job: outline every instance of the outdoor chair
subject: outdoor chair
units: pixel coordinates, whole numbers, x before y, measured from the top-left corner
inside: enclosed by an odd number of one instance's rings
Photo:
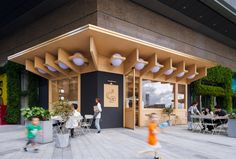
[[[84,120],[82,123],[81,127],[86,131],[84,132],[90,132],[90,130],[93,120],[94,116],[92,115],[87,115],[89,114],[85,115]]]
[[[202,121],[202,125],[206,128],[203,130],[203,133],[207,133],[209,131],[208,128],[209,126],[213,128],[212,130],[212,134],[214,134],[214,132],[216,125],[214,122],[214,120],[210,118],[208,119],[209,118],[205,119],[203,117]]]
[[[79,117],[78,121],[78,125],[75,129],[75,134],[78,135],[85,134],[85,131],[83,127],[82,128],[83,123],[83,119],[84,119],[82,115],[81,117]]]
[[[213,133],[218,134],[226,134],[227,130],[227,122],[223,122],[220,120],[222,122],[221,125],[217,126],[215,126],[214,130],[213,128]]]
[[[191,118],[192,125],[192,129],[193,133],[194,131],[198,131],[201,132],[202,126],[202,118],[199,116],[192,115]]]

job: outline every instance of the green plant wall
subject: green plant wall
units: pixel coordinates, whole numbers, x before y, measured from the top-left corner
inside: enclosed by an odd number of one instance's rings
[[[24,68],[23,66],[9,61],[6,65],[6,72],[8,80],[7,81],[7,94],[8,96],[7,101],[8,105],[7,103],[6,118],[5,116],[6,121],[10,124],[15,124],[19,122],[20,120],[20,106],[21,88],[20,77],[20,73]]]
[[[201,79],[202,80],[195,81],[192,85],[193,94],[194,96],[199,95],[209,95],[213,97],[219,97],[219,96],[223,97],[223,103],[222,107],[228,111],[228,112],[232,112],[232,97],[233,93],[232,88],[232,79],[233,73],[231,69],[229,68],[218,65],[218,66],[208,69],[208,71],[207,76]]]

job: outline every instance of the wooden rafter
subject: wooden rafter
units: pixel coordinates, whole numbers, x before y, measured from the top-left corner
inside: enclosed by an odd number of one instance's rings
[[[146,67],[142,70],[140,72],[140,76],[142,76],[147,73],[155,66],[163,67],[163,65],[160,65],[157,61],[157,54],[156,53],[154,54],[148,59],[148,63]]]
[[[163,62],[164,67],[158,72],[155,74],[154,75],[154,79],[155,79],[162,75],[163,73],[164,75],[164,72],[170,69],[177,70],[175,69],[177,68],[173,67],[172,62],[172,58],[169,58]]]
[[[197,68],[196,64],[192,64],[194,65],[189,66],[187,70],[189,71],[182,77],[178,78],[176,78],[176,80],[177,82],[185,79],[194,74],[197,75],[198,73],[197,72]]]
[[[78,73],[80,72],[78,67],[72,63],[69,59],[70,55],[68,52],[61,48],[59,48],[58,51],[58,61],[62,62],[63,63],[67,66],[72,70],[77,73]]]
[[[57,60],[56,57],[49,53],[45,53],[45,66],[51,66],[52,67],[62,74],[66,76],[68,75],[67,71],[64,70],[59,67],[55,62]]]
[[[126,61],[124,63],[124,74],[126,74],[134,67],[137,62],[139,58],[139,49],[135,49],[135,51],[131,53],[130,54],[127,58],[126,56]]]
[[[183,62],[178,63],[176,67],[176,71],[174,72],[170,75],[166,76],[166,80],[168,80],[175,77],[180,73],[184,72],[187,73],[188,72],[185,68],[185,61],[181,61]]]
[[[35,69],[34,64],[32,61],[28,60],[26,60],[25,63],[26,70],[27,70],[39,76],[43,77],[47,79],[50,79],[50,76],[46,75],[47,74],[44,75],[40,73]]]
[[[90,51],[94,65],[97,71],[98,69],[98,54],[94,39],[93,37],[90,37],[90,46],[89,44],[90,48]]]
[[[43,71],[51,76],[56,77],[57,76],[56,73],[54,73],[50,71],[45,67],[44,63],[44,59],[43,59],[39,57],[35,56],[34,59],[34,67],[37,69],[39,69]]]

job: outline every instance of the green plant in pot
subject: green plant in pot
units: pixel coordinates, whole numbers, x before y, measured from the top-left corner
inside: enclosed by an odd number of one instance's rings
[[[61,120],[59,125],[57,129],[56,139],[55,144],[56,142],[56,147],[63,148],[69,146],[69,134],[68,130],[65,126],[66,123],[70,116],[72,115],[73,111],[72,106],[66,101],[61,100],[61,101],[54,102],[52,105],[52,112],[54,116],[56,116],[60,117]]]
[[[35,107],[26,107],[21,109],[21,113],[25,120],[26,125],[27,123],[28,125],[31,120],[32,115],[33,116],[37,116],[40,120],[40,125],[42,128],[43,134],[45,135],[41,136],[38,136],[37,139],[39,143],[48,143],[53,141],[53,131],[51,118],[51,114],[48,110],[41,107],[33,106]]]
[[[36,106],[34,107],[30,107],[32,108],[28,107],[22,108],[21,111],[22,115],[25,119],[30,121],[32,116],[36,116],[40,118],[39,119],[42,121],[45,121],[50,120],[51,115],[49,111],[41,107],[36,107]]]
[[[166,107],[163,109],[163,113],[168,115],[168,121],[167,121],[170,127],[171,124],[172,126],[170,118],[172,113],[173,113],[173,108],[171,104],[170,106]]]

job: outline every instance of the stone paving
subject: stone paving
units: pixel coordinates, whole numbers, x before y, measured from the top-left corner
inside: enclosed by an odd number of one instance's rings
[[[119,128],[115,129],[104,129],[101,134],[97,134],[92,131],[91,133],[73,138],[69,147],[64,149],[55,148],[54,143],[39,145],[40,153],[23,152],[22,148],[26,142],[25,137],[24,127],[19,125],[15,126],[10,125],[8,126],[0,126],[0,159],[96,159],[115,159],[113,158],[122,159],[152,159],[152,154],[139,154],[140,151],[146,150],[146,144],[147,130],[144,128],[138,128],[134,131],[132,130]],[[224,158],[231,159],[235,159],[236,153],[236,138],[230,138],[226,136],[220,135],[203,134],[195,133],[186,130],[186,126],[174,126],[166,129],[159,135],[159,140],[162,145],[161,155],[163,159],[220,159]]]

